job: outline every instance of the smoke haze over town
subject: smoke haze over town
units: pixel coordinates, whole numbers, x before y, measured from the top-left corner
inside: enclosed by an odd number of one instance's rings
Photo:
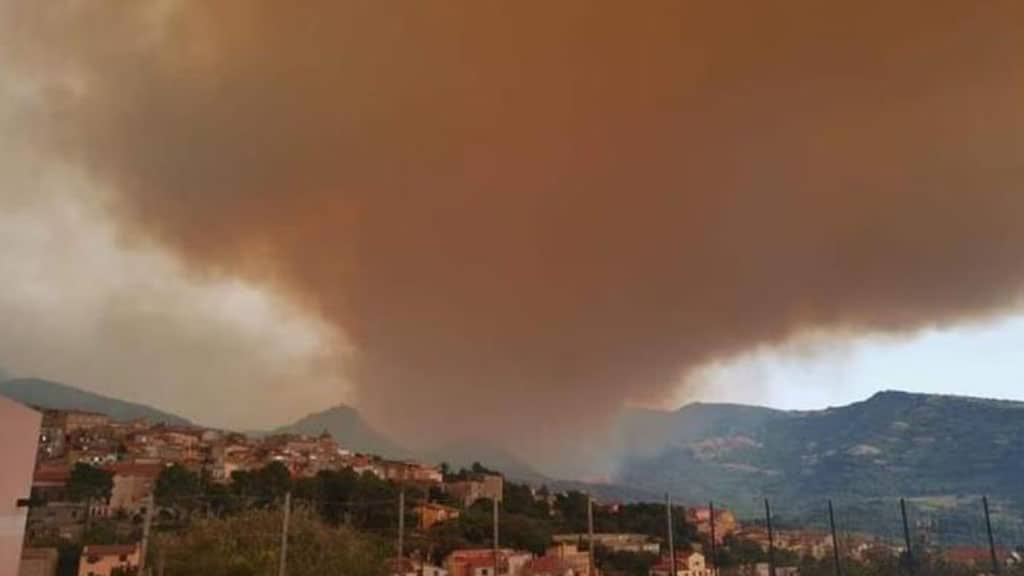
[[[487,3],[193,2],[184,0],[134,4],[0,1],[0,194],[4,333],[0,335],[0,365],[13,374],[43,373],[166,405],[205,421],[251,427],[342,401],[354,403],[382,428],[412,446],[483,438],[545,466],[558,461],[562,441],[579,443],[626,403],[662,405],[706,393],[706,367],[774,346],[832,350],[858,338],[905,340],[924,329],[974,326],[1019,313],[1024,279],[1024,33],[1022,3],[750,3],[742,12],[722,3],[648,2],[624,12],[619,2]],[[755,385],[729,397],[764,400]]]

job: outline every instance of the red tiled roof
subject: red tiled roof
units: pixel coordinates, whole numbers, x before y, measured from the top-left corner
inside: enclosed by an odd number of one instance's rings
[[[123,462],[116,463],[110,467],[111,471],[118,476],[127,476],[156,478],[165,467],[163,464],[155,463],[151,464],[147,463],[132,463]]]
[[[489,558],[493,558],[493,549],[487,548],[474,548],[472,549],[458,549],[451,552],[449,558],[454,560],[463,561],[473,558],[478,558],[482,557]],[[511,551],[507,549],[499,549],[499,554],[507,554]]]
[[[492,567],[494,564],[493,552],[486,557],[474,557],[466,558],[464,562],[469,568],[486,567]],[[498,563],[500,567],[507,565],[507,559],[504,555],[500,554],[499,555]]]
[[[41,464],[36,469],[33,478],[33,482],[67,482],[70,478],[70,467],[64,464]]]
[[[86,545],[83,549],[82,556],[94,556],[98,557],[115,556],[130,555],[135,553],[138,548],[134,545]]]

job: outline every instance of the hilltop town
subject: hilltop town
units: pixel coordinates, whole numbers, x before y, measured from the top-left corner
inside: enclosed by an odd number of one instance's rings
[[[198,544],[189,540],[202,533],[215,540],[238,530],[233,523],[245,522],[254,539],[264,531],[275,554],[289,514],[293,530],[323,530],[362,543],[368,552],[367,573],[407,576],[656,576],[767,575],[773,560],[776,576],[831,574],[834,541],[829,533],[811,530],[768,530],[764,523],[739,521],[730,511],[656,503],[600,502],[579,491],[559,491],[513,482],[480,463],[458,471],[448,465],[392,460],[347,449],[343,438],[286,434],[255,436],[199,427],[154,423],[144,420],[118,421],[99,413],[45,409],[42,420],[21,574],[100,576],[149,572],[174,574],[176,566],[209,564],[210,542]],[[902,550],[890,542],[844,533],[841,543],[844,562],[884,570],[898,565]],[[988,559],[988,550],[965,548],[945,551],[935,559],[951,574],[974,574]],[[1014,551],[1000,549],[1000,561],[1009,567],[1019,558]],[[301,565],[302,546],[295,544],[288,556]],[[667,539],[670,516],[674,542]]]

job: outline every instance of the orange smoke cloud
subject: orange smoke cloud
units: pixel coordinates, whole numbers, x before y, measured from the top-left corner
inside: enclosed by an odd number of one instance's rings
[[[897,332],[1003,310],[1015,303],[1024,282],[1024,160],[1024,5],[1014,2],[974,4],[789,2],[783,5],[657,2],[449,3],[307,2],[298,5],[269,1],[172,3],[166,12],[93,3],[9,7],[8,60],[43,87],[34,123],[40,145],[87,168],[117,191],[120,221],[179,250],[195,264],[272,283],[331,321],[354,344],[353,377],[361,405],[405,438],[448,438],[470,433],[527,443],[551,431],[580,429],[625,401],[662,399],[691,367],[763,343],[779,342],[807,328]]]

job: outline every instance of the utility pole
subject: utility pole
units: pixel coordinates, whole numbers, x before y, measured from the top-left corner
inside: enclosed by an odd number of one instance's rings
[[[715,507],[712,500],[709,504],[710,528],[710,535],[711,539],[710,543],[711,553],[711,567],[713,575],[717,574],[717,561],[716,526]]]
[[[291,491],[285,493],[283,508],[283,517],[278,576],[286,576],[287,566],[287,557],[288,537],[290,517],[291,507]]]
[[[673,531],[672,509],[670,496],[667,492],[665,496],[667,523],[667,542],[669,551],[672,576],[677,576],[676,558],[674,546]]]
[[[900,501],[900,506],[904,533],[905,545],[906,548],[904,558],[908,571],[915,572],[911,543],[911,539],[907,511],[905,499],[901,498]]]
[[[588,493],[588,533],[589,565],[589,576],[595,576],[595,553],[593,513],[593,498]]]
[[[398,573],[402,573],[402,565],[404,554],[404,520],[405,498],[405,492],[404,487],[400,490],[399,496],[398,513],[398,530],[397,551]]]
[[[492,500],[493,546],[493,564],[494,576],[498,576],[499,572],[499,510],[498,501],[495,496]]]
[[[983,496],[983,503],[985,515],[987,532],[990,550],[993,572],[995,574],[1000,574],[1000,568],[996,551],[989,507],[987,496]]]
[[[836,576],[841,576],[841,567],[839,549],[839,544],[837,536],[834,512],[832,500],[828,500],[829,517],[833,548],[833,556]]]
[[[139,560],[138,573],[144,576],[146,567],[148,547],[150,536],[151,527],[155,502],[152,492],[146,499],[146,513],[144,521],[143,530]]]
[[[766,525],[768,534],[769,544],[769,571],[770,576],[776,576],[775,552],[774,545],[774,539],[771,510],[768,498],[766,497],[764,501],[765,505]]]

